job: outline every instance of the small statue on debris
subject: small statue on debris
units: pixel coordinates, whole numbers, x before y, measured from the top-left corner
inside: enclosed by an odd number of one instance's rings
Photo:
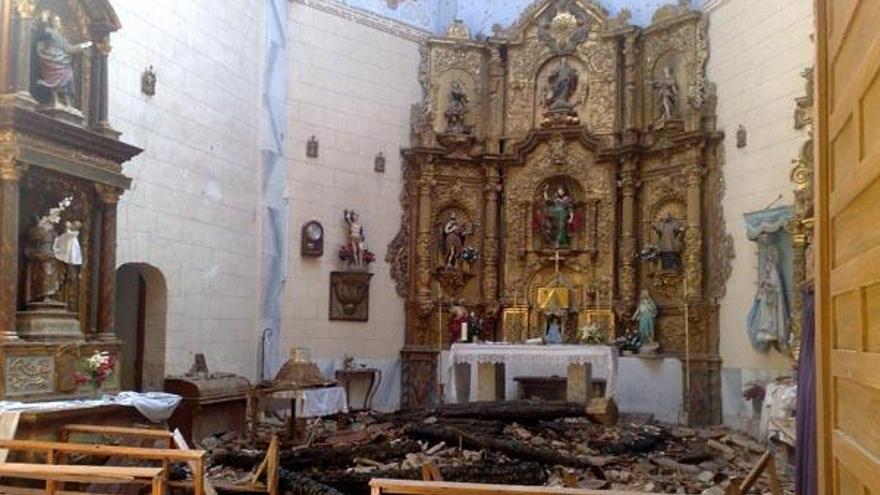
[[[466,117],[469,111],[468,109],[469,99],[460,81],[452,81],[449,97],[449,106],[444,115],[447,123],[446,132],[454,134],[470,134],[470,129],[466,122]]]
[[[34,52],[39,66],[39,77],[35,83],[36,87],[47,92],[47,98],[42,98],[54,107],[70,107],[73,93],[75,76],[72,56],[92,46],[92,42],[88,41],[74,45],[69,45],[62,32],[61,17],[47,10],[43,10],[35,30],[35,48]]]

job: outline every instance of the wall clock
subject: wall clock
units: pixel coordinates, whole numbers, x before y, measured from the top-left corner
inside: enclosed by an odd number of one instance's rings
[[[301,255],[305,257],[319,257],[323,255],[324,235],[324,230],[320,222],[312,220],[306,223],[302,226],[301,245]]]

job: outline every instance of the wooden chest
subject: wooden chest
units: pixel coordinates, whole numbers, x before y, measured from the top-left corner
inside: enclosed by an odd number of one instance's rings
[[[169,421],[171,428],[179,428],[188,441],[196,445],[204,438],[211,436],[234,432],[241,436],[245,434],[247,405],[250,383],[246,378],[231,374],[216,373],[205,377],[169,377],[164,380],[164,391],[182,396],[183,400]]]

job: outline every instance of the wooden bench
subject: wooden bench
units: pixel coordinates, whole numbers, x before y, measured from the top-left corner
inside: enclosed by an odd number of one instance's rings
[[[1,463],[0,468],[0,477],[7,477],[46,481],[45,492],[48,495],[56,494],[55,487],[55,482],[104,483],[120,483],[144,481],[151,483],[152,495],[164,495],[164,479],[165,469],[156,467],[81,466],[22,463]],[[8,490],[3,486],[0,491],[9,492],[15,491],[14,487]]]
[[[376,478],[370,481],[372,495],[392,494],[407,495],[636,495],[637,492],[628,492],[609,490],[590,490],[536,486],[501,485],[428,481],[418,481]]]
[[[56,464],[59,460],[59,455],[78,454],[144,460],[162,461],[163,485],[167,474],[167,470],[171,462],[185,462],[189,463],[193,472],[193,489],[194,495],[204,495],[205,452],[200,450],[165,449],[115,446],[27,440],[0,440],[0,449],[6,449],[16,451],[43,452],[51,469],[62,467],[69,467]],[[102,469],[112,466],[96,466]],[[46,480],[50,483],[54,485],[54,480]],[[42,466],[39,464],[28,464],[35,466]]]
[[[167,430],[161,429],[139,428],[112,426],[76,424],[69,424],[64,426],[61,431],[60,438],[61,442],[70,442],[71,434],[96,435],[115,437],[124,437],[160,441],[164,442],[169,449],[174,447],[173,433]]]

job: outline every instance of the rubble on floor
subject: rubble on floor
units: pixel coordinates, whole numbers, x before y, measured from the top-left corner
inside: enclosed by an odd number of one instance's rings
[[[388,414],[365,413],[350,418],[342,428],[333,421],[319,420],[308,423],[305,445],[287,445],[281,450],[282,489],[288,493],[314,495],[369,494],[368,481],[373,478],[423,479],[423,465],[435,466],[444,481],[505,484],[559,486],[644,492],[723,495],[730,479],[744,479],[766,448],[743,434],[720,427],[692,428],[656,423],[648,417],[622,415],[615,426],[593,423],[582,406],[572,404],[509,402],[442,407],[434,410]],[[247,449],[242,439],[208,442],[212,467],[208,474],[228,484],[234,480],[246,480],[262,459],[265,452]],[[260,438],[265,442],[271,432],[280,432],[283,422],[260,424]],[[792,493],[793,485],[786,473],[780,473],[785,493]],[[754,493],[769,493],[767,479],[760,480]]]

